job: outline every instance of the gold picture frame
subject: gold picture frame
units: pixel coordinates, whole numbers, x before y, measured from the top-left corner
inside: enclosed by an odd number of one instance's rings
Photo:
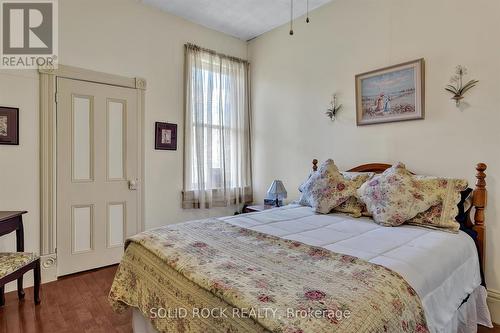
[[[403,121],[425,119],[425,63],[423,58],[356,75],[356,118],[358,126]]]

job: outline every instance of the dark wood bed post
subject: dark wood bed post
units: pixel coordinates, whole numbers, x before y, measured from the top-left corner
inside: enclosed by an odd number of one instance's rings
[[[473,205],[475,208],[474,220],[474,224],[473,229],[478,233],[479,253],[480,259],[484,268],[484,263],[485,255],[484,257],[485,245],[485,209],[487,205],[487,200],[486,177],[485,170],[487,169],[487,165],[483,163],[479,163],[476,167],[477,172],[476,177],[477,179],[474,191],[473,192]]]
[[[478,163],[476,167],[476,177],[477,179],[473,193],[473,205],[475,209],[474,219],[474,223],[472,224],[469,211],[467,215],[468,217],[468,226],[473,228],[478,233],[478,245],[479,257],[483,268],[484,267],[485,251],[485,209],[487,205],[486,172],[487,166],[485,163]],[[347,171],[358,172],[370,172],[381,173],[392,166],[388,164],[376,163],[371,163],[358,166]],[[318,167],[318,160],[316,159],[312,160],[313,167],[313,171],[317,171]]]
[[[312,163],[313,165],[313,171],[317,171],[318,168],[317,163],[318,165],[318,161],[317,159],[313,159]]]

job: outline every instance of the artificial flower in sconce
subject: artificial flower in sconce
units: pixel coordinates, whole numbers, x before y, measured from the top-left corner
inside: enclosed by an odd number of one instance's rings
[[[472,80],[468,81],[464,86],[463,81],[463,77],[467,74],[467,70],[464,66],[458,65],[456,68],[455,74],[450,80],[450,84],[446,86],[445,90],[453,94],[452,100],[455,100],[456,106],[459,107],[462,99],[464,98],[464,95],[467,91],[476,86],[479,81],[477,80]]]
[[[332,120],[330,121],[334,121],[336,118],[337,113],[341,110],[342,106],[343,105],[338,105],[337,98],[337,97],[334,93],[331,103],[330,101],[330,106],[327,110],[326,115]]]

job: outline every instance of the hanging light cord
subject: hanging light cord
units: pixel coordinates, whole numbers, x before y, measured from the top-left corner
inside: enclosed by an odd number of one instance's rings
[[[291,7],[290,5],[291,11],[290,26],[290,30],[289,34],[292,35],[294,34],[293,27],[293,0],[291,0]]]
[[[306,23],[309,23],[310,22],[309,15],[309,0],[307,0],[307,10]]]

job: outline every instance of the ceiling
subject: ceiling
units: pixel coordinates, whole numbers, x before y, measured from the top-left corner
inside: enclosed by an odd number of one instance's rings
[[[141,0],[145,3],[209,28],[225,33],[243,40],[249,40],[286,23],[290,21],[290,0]],[[306,6],[307,0],[294,0],[294,17],[298,17],[306,13]],[[332,0],[309,0],[309,6],[311,11],[331,1]]]

